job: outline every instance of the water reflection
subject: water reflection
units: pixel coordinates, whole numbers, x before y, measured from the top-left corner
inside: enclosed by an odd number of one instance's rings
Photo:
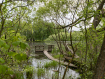
[[[57,79],[53,77],[55,73],[56,74],[57,74],[56,71],[57,69],[58,71],[59,66],[56,67],[54,69],[54,67],[46,69],[45,68],[45,73],[46,73],[43,77],[39,78],[38,78],[36,73],[33,77],[33,79],[53,79],[51,78],[55,79]],[[44,59],[40,58],[40,59],[33,58],[32,60],[32,64],[36,70],[39,68],[43,68],[44,64],[48,62],[50,62],[52,61],[48,59]],[[79,77],[79,73],[76,72],[70,69],[68,69],[66,74],[66,78],[64,79],[69,79],[74,78],[72,79],[77,79]],[[61,79],[63,76],[65,68],[65,66],[61,65],[59,71],[60,69],[59,74],[60,78],[58,79]],[[70,77],[71,77],[71,78],[70,78]]]
[[[61,64],[60,69],[59,66],[55,67],[52,67],[47,69],[43,67],[45,63],[50,62],[52,61],[50,60],[42,53],[35,53],[35,51],[34,46],[37,45],[43,45],[47,48],[46,46],[49,45],[43,42],[38,43],[40,42],[34,42],[32,43],[29,44],[31,48],[31,54],[30,54],[32,58],[29,60],[32,62],[32,66],[34,67],[33,79],[58,79],[56,78],[57,74],[56,70],[58,70],[58,67],[59,69],[59,77],[60,75],[59,79],[62,79],[64,72],[64,71],[66,67],[62,65]],[[66,73],[66,75],[65,79],[77,79],[79,77],[79,73],[75,72],[74,70],[68,69]],[[39,77],[38,78],[37,70],[40,68],[44,69],[45,72],[44,75],[43,75]],[[54,42],[53,44],[55,44]]]

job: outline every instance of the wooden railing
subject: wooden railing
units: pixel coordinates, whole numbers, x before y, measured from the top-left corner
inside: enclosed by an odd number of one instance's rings
[[[38,45],[36,46],[35,47],[35,52],[43,52],[44,50],[44,46],[42,45]]]
[[[36,45],[35,48],[35,52],[43,52],[44,50],[44,46],[42,45]],[[48,45],[48,52],[51,52],[54,47],[54,45]]]

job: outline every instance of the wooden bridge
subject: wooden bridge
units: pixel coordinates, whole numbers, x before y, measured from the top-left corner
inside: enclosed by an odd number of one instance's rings
[[[35,48],[35,53],[38,52],[44,52],[44,45],[36,45]],[[51,52],[53,50],[54,46],[55,45],[48,45],[48,52]]]
[[[72,68],[77,68],[77,66],[75,66],[75,65],[71,63],[68,65],[68,63],[60,60],[60,61],[59,60],[54,58],[45,50],[44,53],[49,59],[57,62],[61,62],[60,63],[67,66],[67,65]]]
[[[59,60],[52,57],[49,53],[50,52],[51,52],[54,47],[54,45],[48,45],[48,50],[44,50],[44,46],[42,45],[39,45],[35,46],[35,53],[38,52],[36,53],[43,52],[47,57],[48,58],[54,61],[59,62],[62,64],[67,65],[72,68],[77,68],[77,66],[75,66],[75,65],[71,63],[68,65],[68,63],[63,61],[59,61]]]

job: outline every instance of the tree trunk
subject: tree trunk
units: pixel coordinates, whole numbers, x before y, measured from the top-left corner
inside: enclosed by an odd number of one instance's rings
[[[93,79],[104,79],[105,75],[105,33],[104,36],[103,43],[102,44],[100,53],[98,57],[96,66],[95,71],[93,77]]]

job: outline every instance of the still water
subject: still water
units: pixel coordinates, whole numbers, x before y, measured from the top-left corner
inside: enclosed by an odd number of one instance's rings
[[[31,55],[31,59],[28,61],[32,63],[31,64],[33,67],[35,71],[33,71],[33,75],[32,79],[57,79],[58,73],[58,72],[54,72],[58,70],[59,67],[59,78],[60,79],[62,79],[64,72],[64,71],[66,67],[62,65],[60,67],[58,66],[49,68],[45,68],[43,67],[45,63],[51,62],[51,60],[50,60],[42,53],[37,54],[39,53],[35,53],[35,47],[33,46],[38,45],[44,45],[45,47],[45,49],[47,49],[47,45],[52,44],[52,45],[56,45],[56,43],[54,42],[46,42],[48,43],[40,42],[30,42],[29,44],[31,49],[30,52],[31,50],[30,57]],[[66,73],[65,79],[78,79],[79,75],[79,73],[69,68]],[[36,71],[39,69],[40,68],[44,69],[44,74],[43,75],[39,77]],[[25,72],[24,76],[25,74],[24,79],[28,79],[26,77],[26,73]]]

